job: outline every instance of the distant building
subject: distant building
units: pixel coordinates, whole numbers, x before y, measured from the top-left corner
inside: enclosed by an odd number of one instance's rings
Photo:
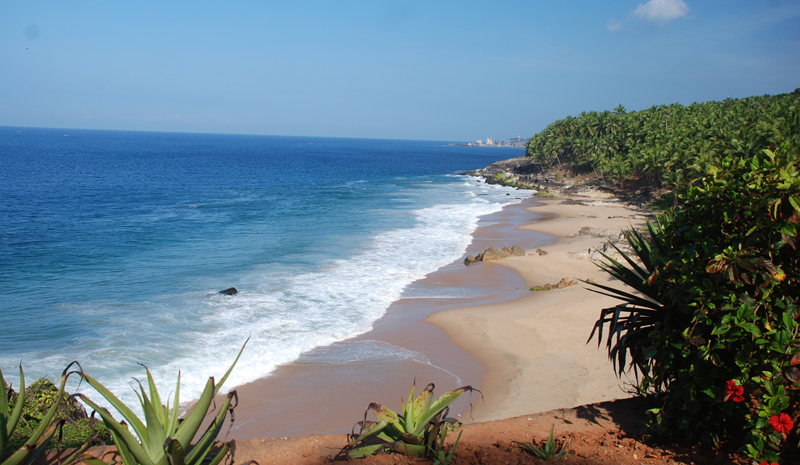
[[[461,144],[463,146],[482,146],[505,147],[525,147],[527,143],[527,140],[521,138],[521,135],[516,138],[511,138],[509,142],[501,140],[496,141],[489,137],[484,141],[479,139],[476,142]]]

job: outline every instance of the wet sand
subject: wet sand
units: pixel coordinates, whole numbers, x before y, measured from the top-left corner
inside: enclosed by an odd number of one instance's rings
[[[501,419],[559,408],[568,408],[590,403],[629,397],[630,380],[616,378],[607,356],[604,341],[599,349],[596,339],[587,344],[587,340],[602,308],[612,307],[619,302],[615,299],[588,291],[589,285],[580,283],[566,288],[533,292],[513,301],[451,309],[436,313],[427,319],[443,328],[454,342],[466,348],[487,367],[482,384],[486,402],[475,405],[473,416],[478,421]],[[530,232],[545,231],[558,237],[558,241],[542,248],[547,255],[540,255],[528,250],[526,257],[510,257],[499,263],[516,271],[525,281],[527,287],[558,283],[563,278],[589,279],[615,288],[621,284],[596,266],[589,257],[592,248],[601,246],[607,239],[577,234],[584,226],[615,231],[632,227],[642,227],[649,212],[629,208],[601,199],[582,199],[591,205],[564,205],[563,199],[546,200],[528,210],[542,213],[547,219],[519,228]]]
[[[469,305],[487,305],[528,295],[523,279],[512,269],[494,264],[465,267],[462,258],[414,283],[404,292],[404,298],[393,303],[382,318],[375,322],[371,331],[351,339],[313,350],[294,363],[281,366],[268,376],[237,388],[240,403],[230,435],[233,439],[296,436],[349,432],[371,402],[384,403],[393,408],[400,408],[400,398],[406,398],[415,379],[419,390],[432,381],[436,386],[435,393],[440,394],[461,385],[480,387],[485,370],[484,364],[467,350],[451,341],[443,329],[424,320],[437,311]],[[523,205],[531,205],[531,199],[522,204],[510,205],[500,212],[482,218],[466,254],[475,254],[491,245],[519,245],[527,248],[538,247],[554,240],[551,236],[518,230],[519,226],[536,221],[538,214],[527,211]],[[379,350],[398,351],[406,350],[400,357],[383,358],[370,356]],[[468,411],[470,400],[480,402],[480,395],[460,400],[453,410]]]
[[[292,364],[281,366],[267,377],[237,388],[241,400],[229,438],[238,439],[348,433],[372,401],[398,409],[415,379],[419,390],[432,381],[438,395],[466,383],[483,390],[486,403],[478,395],[466,396],[453,405],[453,412],[463,412],[465,422],[502,418],[624,396],[603,351],[584,343],[604,301],[579,286],[544,293],[528,291],[531,285],[557,282],[563,276],[602,277],[588,260],[570,260],[565,250],[602,244],[599,238],[563,239],[565,235],[577,233],[582,226],[595,224],[626,226],[632,220],[599,221],[612,214],[630,215],[633,211],[620,207],[563,206],[551,200],[530,199],[483,218],[465,255],[479,253],[489,246],[500,247],[516,244],[528,250],[528,256],[464,266],[461,259],[412,284],[367,334],[311,351]],[[546,257],[532,255],[538,247],[555,251]],[[565,218],[574,214],[584,218]]]

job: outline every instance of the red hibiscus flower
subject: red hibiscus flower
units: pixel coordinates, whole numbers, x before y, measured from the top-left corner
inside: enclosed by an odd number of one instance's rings
[[[768,463],[767,461],[763,461],[758,464],[760,465],[780,465],[775,462]]]
[[[782,434],[787,434],[791,431],[794,426],[794,423],[789,415],[785,413],[781,413],[778,415],[772,416],[769,420],[770,424],[775,431]]]
[[[735,380],[729,380],[725,390],[726,394],[725,401],[727,401],[732,398],[733,402],[741,402],[745,400],[743,396],[744,392],[744,388],[736,384]]]

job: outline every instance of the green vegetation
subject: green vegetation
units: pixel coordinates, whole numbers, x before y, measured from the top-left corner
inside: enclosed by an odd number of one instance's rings
[[[552,426],[547,440],[540,446],[538,446],[533,443],[513,442],[518,445],[525,451],[531,454],[535,457],[544,461],[559,460],[565,458],[569,452],[569,447],[571,444],[572,438],[562,442],[560,444],[554,440],[554,428]]]
[[[594,172],[608,180],[615,182],[632,177],[641,179],[654,186],[668,185],[682,188],[705,175],[709,168],[728,155],[737,154],[750,158],[758,154],[762,149],[780,147],[790,142],[796,151],[800,145],[800,88],[793,93],[700,103],[683,106],[679,104],[654,106],[643,111],[629,112],[621,105],[612,112],[590,112],[556,121],[532,137],[527,146],[527,154],[533,161],[544,165],[569,164],[575,172]]]
[[[362,431],[352,441],[339,452],[337,459],[356,458],[372,455],[381,452],[391,451],[414,457],[428,457],[440,463],[449,463],[456,445],[452,447],[449,454],[444,454],[444,444],[447,433],[460,427],[460,422],[453,418],[448,418],[449,405],[465,392],[476,391],[469,385],[449,391],[434,401],[433,394],[434,384],[430,383],[415,400],[415,386],[413,386],[407,402],[403,404],[403,413],[399,414],[384,406],[376,403],[370,404],[365,414],[364,421],[359,422]],[[378,422],[365,420],[370,409],[374,414]]]
[[[31,406],[31,402],[26,402],[27,395],[22,367],[20,365],[20,391],[14,397],[8,389],[0,369],[0,459],[3,459],[2,465],[13,465],[30,464],[44,450],[59,428],[64,422],[63,418],[55,419],[65,396],[65,385],[69,375],[68,371],[72,363],[63,372],[60,381],[59,387],[54,394],[48,392],[43,394],[41,401],[49,406],[44,414],[34,413],[30,408],[26,410],[26,406]],[[33,417],[38,417],[38,424],[27,435],[23,435],[21,425],[27,422],[22,413],[26,413]],[[13,402],[9,402],[10,397],[14,398]]]
[[[591,334],[602,341],[604,328],[608,329],[606,345],[619,373],[632,368],[638,379],[638,392],[651,400],[649,431],[657,437],[679,440],[698,440],[710,443],[745,444],[741,450],[755,460],[779,461],[780,454],[800,447],[800,356],[800,250],[800,185],[798,147],[788,143],[774,152],[767,149],[752,155],[738,151],[708,165],[702,177],[679,196],[680,207],[659,217],[656,223],[648,225],[653,239],[646,241],[634,230],[626,234],[641,264],[623,254],[626,265],[608,258],[603,268],[638,292],[631,293],[596,284],[600,293],[620,298],[624,303],[603,310]]]
[[[146,369],[149,392],[149,397],[141,383],[137,392],[146,421],[140,420],[128,407],[102,385],[81,370],[69,371],[77,362],[73,362],[63,371],[58,389],[52,382],[42,378],[26,389],[23,370],[20,366],[20,393],[15,393],[7,387],[0,369],[0,459],[4,459],[1,465],[29,465],[48,445],[54,436],[59,433],[58,447],[78,449],[62,463],[71,464],[80,458],[89,465],[107,465],[100,460],[84,452],[92,445],[114,442],[125,465],[217,465],[228,453],[231,444],[217,445],[216,440],[228,414],[234,411],[233,399],[238,399],[235,390],[228,394],[221,408],[203,435],[191,446],[191,442],[195,437],[217,394],[244,350],[243,346],[233,363],[217,385],[211,377],[202,395],[185,419],[178,419],[179,407],[180,373],[175,391],[172,409],[163,405],[151,373]],[[82,406],[65,391],[66,379],[73,374],[79,375],[100,393],[126,419],[121,423],[115,420],[107,409],[100,407],[84,394],[76,394],[95,411],[88,418]],[[93,417],[97,412],[103,420],[102,424]],[[133,427],[135,436],[128,430],[128,423]]]
[[[216,395],[233,369],[244,349],[244,344],[235,360],[218,384],[210,377],[203,392],[187,417],[179,422],[180,382],[179,374],[171,410],[169,404],[163,405],[152,375],[146,368],[149,397],[140,381],[138,393],[145,421],[140,419],[108,389],[88,375],[81,373],[82,377],[115,408],[134,429],[135,436],[129,430],[125,422],[121,423],[114,419],[108,410],[99,406],[84,395],[80,395],[81,399],[101,416],[111,434],[125,465],[201,465],[216,445],[216,439],[223,426],[228,413],[233,411],[232,400],[238,398],[235,391],[229,392],[219,411],[204,433],[192,447],[191,442],[195,437]],[[218,465],[231,449],[229,442],[218,449],[207,465]],[[83,456],[84,461],[90,465],[106,465],[102,461],[94,457]]]
[[[529,288],[529,291],[533,292],[534,291],[548,291],[554,289],[553,287],[535,286],[533,286]]]
[[[493,178],[488,178],[487,181],[490,184],[497,184],[509,187],[512,187],[520,189],[530,189],[531,187],[526,184],[517,183],[513,175],[501,173],[496,173]]]
[[[65,391],[63,395],[64,400],[59,404],[56,411],[55,420],[63,420],[60,433],[60,448],[78,448],[87,443],[111,444],[111,437],[102,422],[88,417],[82,406]],[[9,438],[8,447],[12,449],[18,449],[31,437],[40,426],[49,410],[58,398],[58,387],[46,378],[41,378],[25,389],[21,417],[16,429]],[[21,396],[14,394],[9,400],[10,407],[14,407]],[[46,449],[56,448],[56,444],[51,442],[47,444]]]
[[[549,192],[543,191],[539,191],[534,194],[534,196],[538,197],[547,198],[556,198],[557,196],[556,194]]]

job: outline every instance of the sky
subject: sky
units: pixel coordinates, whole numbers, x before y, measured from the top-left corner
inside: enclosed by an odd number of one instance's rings
[[[610,110],[620,104],[637,111],[656,104],[687,103],[789,92],[800,86],[800,0],[739,0],[469,1],[430,0],[228,1],[0,1],[0,126],[13,126],[463,141],[531,136],[555,120],[586,111]]]

